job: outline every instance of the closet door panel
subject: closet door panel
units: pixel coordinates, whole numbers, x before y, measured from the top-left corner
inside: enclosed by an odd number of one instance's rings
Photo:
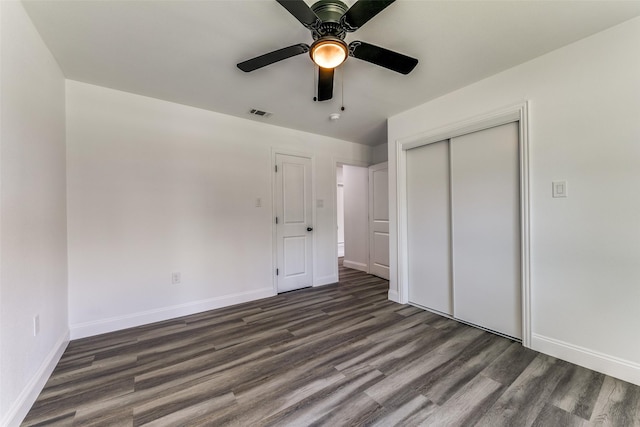
[[[447,314],[453,314],[452,309],[450,242],[449,150],[447,140],[407,150],[407,197],[408,219],[408,258],[409,302]]]
[[[493,330],[512,337],[521,338],[520,222],[518,127],[516,122],[450,139],[451,171],[452,240],[454,288],[454,316],[464,321]]]

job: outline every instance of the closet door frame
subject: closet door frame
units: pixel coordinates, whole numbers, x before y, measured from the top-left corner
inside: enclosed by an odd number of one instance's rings
[[[438,128],[413,136],[395,141],[396,155],[397,185],[397,225],[398,247],[398,301],[404,304],[408,303],[408,268],[408,241],[406,160],[407,150],[429,144],[513,122],[518,122],[519,167],[520,171],[520,205],[521,283],[522,305],[522,344],[526,347],[531,347],[531,301],[530,278],[530,245],[529,168],[528,102],[521,103]]]

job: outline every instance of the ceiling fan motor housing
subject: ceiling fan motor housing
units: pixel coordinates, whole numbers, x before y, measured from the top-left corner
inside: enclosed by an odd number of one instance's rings
[[[311,6],[311,10],[315,13],[322,22],[312,33],[314,40],[327,36],[332,36],[343,40],[346,34],[340,20],[348,9],[347,5],[339,0],[320,0]]]

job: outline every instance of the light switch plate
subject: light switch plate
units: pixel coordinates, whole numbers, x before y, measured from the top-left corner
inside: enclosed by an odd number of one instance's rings
[[[40,331],[40,323],[39,314],[38,314],[34,316],[33,321],[33,335],[34,337],[38,335]]]
[[[555,198],[566,198],[567,196],[567,182],[565,181],[553,181],[552,184],[552,197]]]
[[[172,272],[171,277],[171,283],[175,285],[177,284],[181,284],[181,273],[176,271],[177,272]]]

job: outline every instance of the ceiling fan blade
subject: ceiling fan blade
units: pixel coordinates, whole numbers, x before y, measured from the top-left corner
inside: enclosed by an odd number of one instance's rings
[[[344,29],[349,32],[355,31],[396,0],[358,0],[343,16],[341,19],[341,23]]]
[[[318,28],[322,21],[319,18],[309,7],[303,0],[277,0],[278,3],[286,9],[300,22],[308,29],[313,29]]]
[[[250,72],[263,67],[274,63],[309,51],[309,46],[305,44],[298,44],[280,49],[248,60],[237,64],[238,68],[245,72]]]
[[[330,69],[319,67],[318,90],[318,101],[323,101],[331,99],[333,95],[333,87],[334,73],[334,69]]]
[[[387,49],[359,41],[354,41],[349,44],[349,56],[369,62],[397,72],[405,75],[410,73],[418,63],[417,59],[401,54]]]

